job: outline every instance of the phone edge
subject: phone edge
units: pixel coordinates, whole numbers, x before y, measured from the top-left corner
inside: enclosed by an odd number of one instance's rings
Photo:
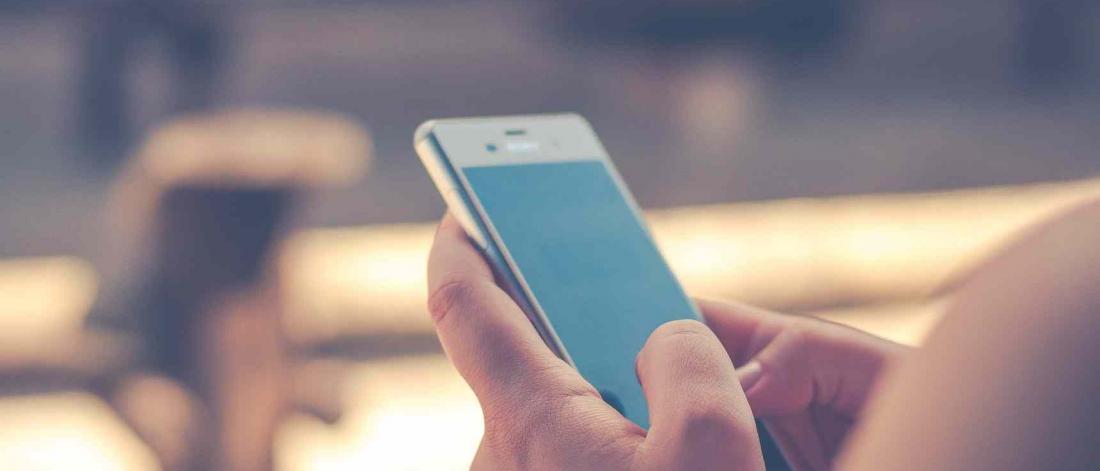
[[[504,261],[504,256],[486,229],[479,212],[474,210],[472,200],[456,174],[454,169],[436,139],[432,130],[440,120],[429,120],[419,125],[414,135],[414,149],[448,208],[460,222],[474,246],[478,248],[492,269],[497,282],[519,306],[545,343],[560,359],[575,367],[574,363],[565,349],[553,328],[543,314],[528,297],[518,280],[510,265]],[[459,201],[447,197],[448,191],[454,192]]]

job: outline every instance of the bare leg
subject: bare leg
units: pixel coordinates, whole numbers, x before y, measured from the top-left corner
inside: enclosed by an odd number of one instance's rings
[[[930,336],[927,345],[890,376],[844,454],[841,469],[895,470],[903,469],[972,470],[1096,469],[1100,464],[1100,446],[1096,446],[1100,425],[1100,251],[1100,201],[1069,212],[1025,234],[1016,243],[975,272],[974,277],[957,292],[945,322]]]
[[[202,346],[197,350],[208,387],[206,391],[217,427],[217,469],[249,471],[273,470],[273,441],[276,428],[287,407],[284,351],[278,316],[278,306],[273,295],[262,290],[221,299],[202,321],[200,341]]]

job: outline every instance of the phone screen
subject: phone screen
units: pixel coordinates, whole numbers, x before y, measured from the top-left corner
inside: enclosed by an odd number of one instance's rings
[[[525,282],[581,374],[600,391],[606,401],[628,418],[646,429],[649,425],[647,405],[635,372],[635,358],[650,335],[660,324],[677,319],[696,319],[698,315],[604,163],[598,159],[560,162],[465,167],[460,170],[515,265],[516,276]]]

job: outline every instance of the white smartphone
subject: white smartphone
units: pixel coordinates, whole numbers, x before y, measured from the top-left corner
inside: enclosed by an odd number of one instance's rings
[[[552,351],[572,365],[599,390],[604,400],[633,422],[648,429],[649,422],[646,401],[635,374],[635,358],[651,333],[662,323],[678,319],[700,319],[700,315],[657,249],[637,205],[587,120],[575,114],[561,114],[433,120],[420,125],[415,135],[416,151],[451,211],[484,254]]]

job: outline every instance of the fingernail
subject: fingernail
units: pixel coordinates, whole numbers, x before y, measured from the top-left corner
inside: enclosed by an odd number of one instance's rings
[[[736,370],[737,375],[744,391],[748,391],[762,378],[763,374],[762,365],[756,361],[751,361]]]

